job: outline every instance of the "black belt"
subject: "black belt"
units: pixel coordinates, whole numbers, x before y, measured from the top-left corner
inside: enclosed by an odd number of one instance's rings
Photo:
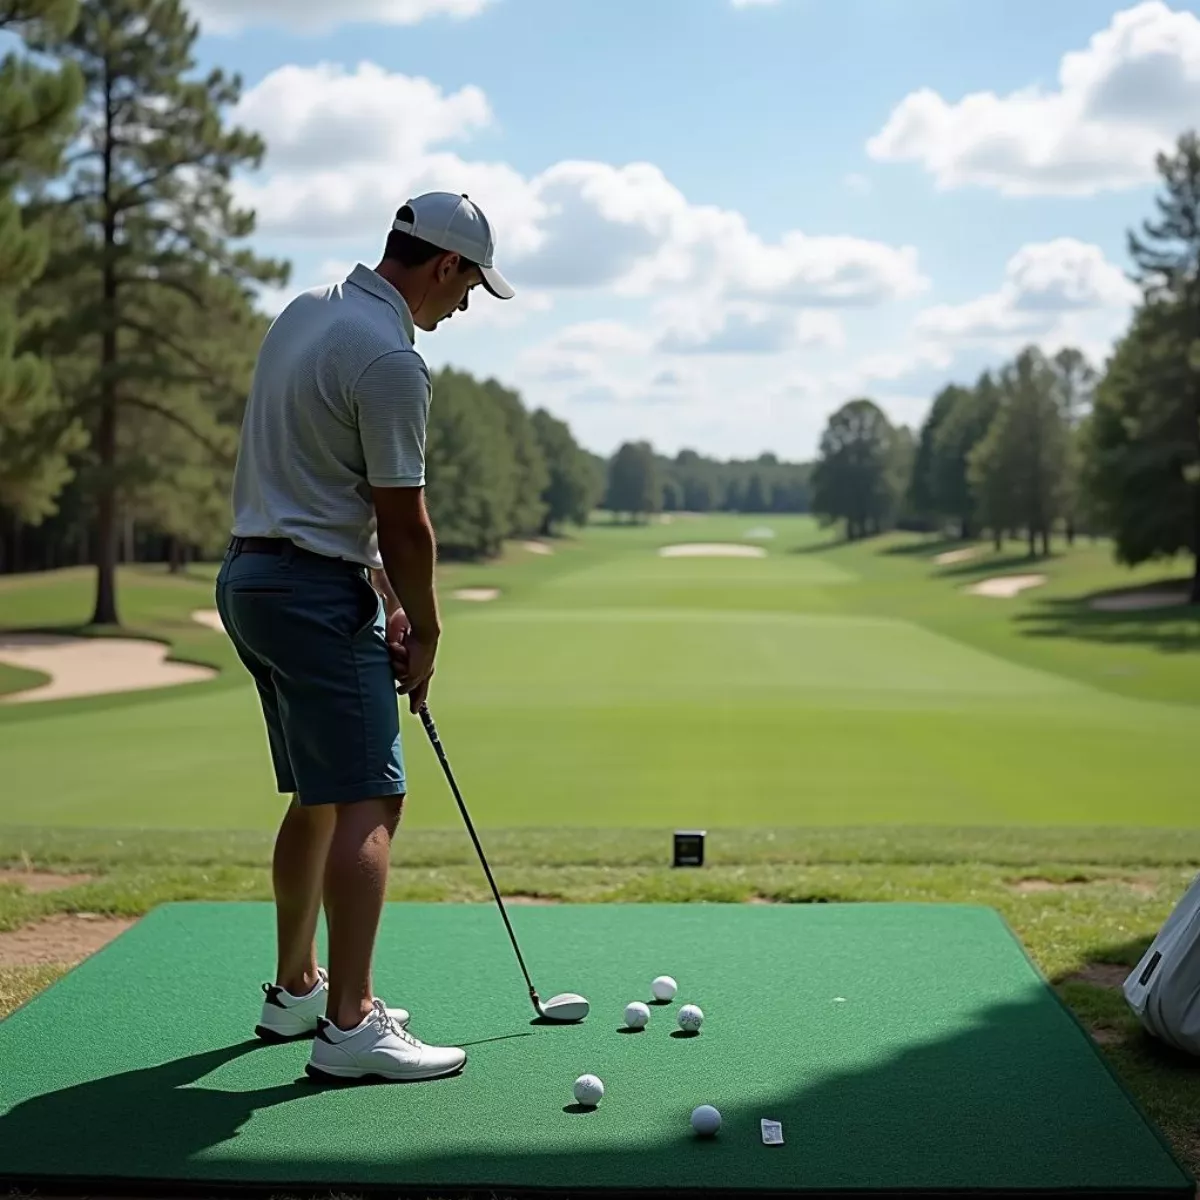
[[[299,546],[287,538],[254,536],[247,537],[233,536],[230,542],[230,550],[233,556],[245,553],[284,555],[319,561],[325,563],[337,563],[352,567],[358,571],[365,571],[364,567],[345,558],[323,555]]]
[[[234,536],[231,540],[231,548],[235,554],[244,553],[275,554],[289,553],[298,554],[312,553],[304,550],[288,539],[272,537],[242,537]]]

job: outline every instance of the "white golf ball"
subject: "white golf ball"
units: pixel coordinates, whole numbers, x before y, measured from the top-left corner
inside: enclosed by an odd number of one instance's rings
[[[704,1015],[701,1009],[696,1004],[686,1004],[679,1009],[677,1020],[680,1028],[686,1031],[698,1031],[704,1020]]]
[[[712,1105],[701,1105],[692,1112],[691,1123],[694,1130],[703,1136],[711,1136],[719,1130],[722,1122],[721,1113]]]
[[[645,1027],[650,1018],[650,1010],[646,1004],[638,1000],[627,1005],[624,1011],[625,1022],[627,1027],[637,1029]]]
[[[603,1097],[605,1092],[603,1082],[593,1074],[584,1074],[577,1078],[574,1084],[574,1096],[579,1104],[593,1107],[597,1105]]]
[[[653,980],[652,989],[655,998],[662,1001],[668,1001],[674,998],[678,989],[676,981],[670,976],[662,975]]]

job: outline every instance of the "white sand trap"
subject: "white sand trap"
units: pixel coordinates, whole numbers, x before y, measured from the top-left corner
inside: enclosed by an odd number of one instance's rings
[[[224,627],[218,611],[215,609],[195,610],[191,615],[193,620],[208,627],[218,632],[224,632]]]
[[[1003,576],[984,580],[972,586],[968,589],[972,594],[994,598],[1011,598],[1024,590],[1042,585],[1046,582],[1046,575],[1027,575]]]
[[[496,599],[500,594],[499,589],[491,588],[460,588],[453,593],[454,598],[465,601],[484,602]]]
[[[950,551],[939,554],[933,559],[936,565],[947,565],[970,560],[979,556],[982,551],[982,547],[967,547],[958,550]]]
[[[766,556],[766,551],[759,546],[750,546],[734,543],[727,544],[711,543],[686,543],[661,547],[658,554],[664,557],[736,557],[759,558]]]
[[[544,555],[551,555],[555,552],[552,547],[543,542],[533,541],[524,541],[523,548],[532,553]]]
[[[78,638],[44,634],[0,634],[0,660],[15,666],[42,672],[52,678],[50,683],[0,698],[5,703],[41,701],[162,687],[197,682],[213,678],[217,672],[207,667],[165,661],[170,648],[159,643],[123,638]]]
[[[775,538],[775,531],[765,526],[760,526],[748,531],[744,536],[750,539],[763,540]]]
[[[1097,611],[1112,612],[1136,611],[1181,606],[1188,603],[1188,593],[1184,590],[1177,591],[1156,591],[1134,592],[1098,597],[1089,602],[1089,607]]]

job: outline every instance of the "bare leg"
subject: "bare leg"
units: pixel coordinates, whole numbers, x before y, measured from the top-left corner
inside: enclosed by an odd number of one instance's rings
[[[372,959],[386,889],[391,843],[402,813],[403,796],[337,805],[336,825],[326,861],[324,900],[328,931],[330,988],[325,1016],[341,1029],[352,1029],[369,1013],[373,1002]]]
[[[296,996],[306,994],[317,981],[316,924],[320,911],[325,860],[335,825],[335,813],[332,806],[301,807],[294,797],[277,834],[273,863],[273,882],[276,905],[278,954],[276,983]]]

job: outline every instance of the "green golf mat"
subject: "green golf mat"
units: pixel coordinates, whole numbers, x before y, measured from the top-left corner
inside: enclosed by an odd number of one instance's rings
[[[252,1034],[273,960],[274,909],[262,903],[164,905],[0,1024],[0,1185],[119,1194],[260,1188],[298,1196],[336,1189],[448,1196],[468,1192],[610,1194],[924,1194],[1193,1196],[1196,1186],[993,909],[971,906],[904,904],[761,906],[693,904],[512,907],[509,913],[540,996],[580,991],[593,1005],[587,1021],[569,1026],[539,1023],[495,905],[396,904],[384,912],[376,962],[376,990],[390,1003],[411,1009],[413,1033],[429,1042],[463,1046],[470,1056],[461,1076],[413,1084],[320,1086],[303,1074],[310,1044],[263,1045]],[[660,973],[679,980],[676,1000],[652,1005],[648,1028],[623,1032],[625,1004],[652,998],[650,983]],[[572,1083],[584,1072],[600,1075],[607,1093],[595,1110],[575,1104]],[[725,1118],[716,1138],[700,1139],[690,1127],[690,1113],[699,1104],[714,1104]],[[687,1001],[701,1005],[706,1019],[698,1035],[679,1031],[675,1014]],[[763,1118],[782,1122],[784,1145],[763,1144]]]

